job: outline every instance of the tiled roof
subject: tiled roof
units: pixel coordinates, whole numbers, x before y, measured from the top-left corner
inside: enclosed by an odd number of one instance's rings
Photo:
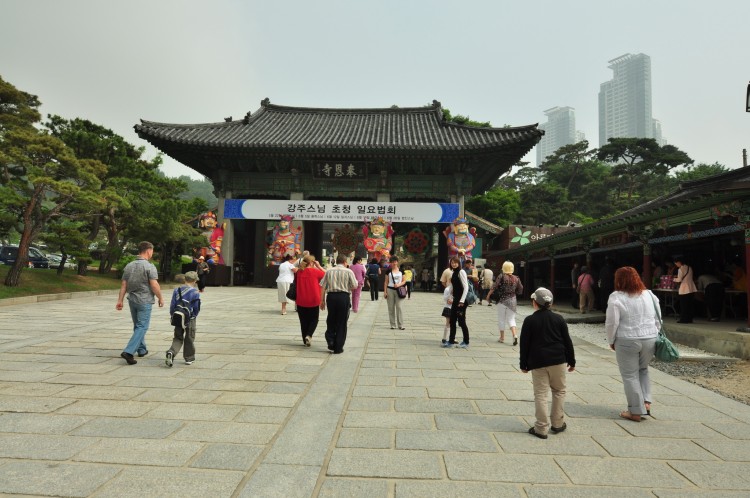
[[[479,227],[492,234],[496,235],[500,233],[505,229],[499,226],[494,224],[487,220],[467,210],[464,211],[464,212],[467,219]]]
[[[341,109],[290,107],[273,105],[265,98],[260,109],[241,120],[216,123],[187,125],[158,123],[143,120],[134,128],[140,137],[159,146],[180,144],[194,147],[260,151],[269,149],[334,150],[442,152],[474,152],[519,147],[528,152],[541,138],[544,133],[534,125],[504,128],[479,128],[444,122],[440,103],[434,100],[431,106],[411,108]]]
[[[639,223],[648,223],[668,217],[673,217],[697,212],[702,217],[709,218],[711,206],[734,200],[750,202],[750,167],[742,167],[705,178],[680,183],[674,191],[609,218],[585,225],[575,229],[536,241],[518,248],[503,250],[501,254],[524,252],[530,252],[551,246],[560,246],[589,237],[599,236],[606,233],[621,230],[629,225]]]

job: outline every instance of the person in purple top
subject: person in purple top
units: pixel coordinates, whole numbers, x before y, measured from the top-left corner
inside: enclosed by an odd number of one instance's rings
[[[352,290],[352,311],[357,314],[359,307],[359,303],[366,276],[367,270],[362,263],[362,258],[358,256],[354,256],[353,263],[350,267],[355,276],[359,286]]]

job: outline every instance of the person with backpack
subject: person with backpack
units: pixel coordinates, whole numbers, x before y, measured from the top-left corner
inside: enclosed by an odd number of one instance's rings
[[[195,347],[196,321],[201,305],[200,293],[196,287],[196,283],[199,279],[197,272],[189,271],[184,276],[184,284],[174,289],[170,306],[170,312],[171,322],[174,327],[174,335],[172,343],[166,354],[165,363],[167,367],[172,367],[174,358],[184,346],[183,355],[186,365],[191,365],[195,360]]]
[[[514,264],[510,261],[505,261],[502,266],[502,271],[488,292],[488,296],[492,296],[496,292],[497,309],[499,333],[499,342],[504,343],[505,329],[506,325],[510,328],[513,339],[513,346],[518,345],[516,320],[517,302],[517,295],[523,294],[523,286],[519,278],[513,274],[514,270]]]

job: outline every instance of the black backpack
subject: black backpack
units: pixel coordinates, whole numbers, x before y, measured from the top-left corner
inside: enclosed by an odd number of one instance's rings
[[[178,288],[179,297],[176,302],[175,309],[171,317],[171,325],[185,329],[191,318],[192,313],[189,301],[183,297],[181,288]]]

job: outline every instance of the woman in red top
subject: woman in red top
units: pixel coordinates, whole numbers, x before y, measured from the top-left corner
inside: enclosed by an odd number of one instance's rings
[[[297,299],[296,300],[298,317],[300,322],[302,338],[305,346],[310,347],[312,337],[318,324],[321,299],[321,290],[320,283],[325,273],[321,266],[315,259],[313,255],[308,254],[302,258],[298,270],[295,275]]]

